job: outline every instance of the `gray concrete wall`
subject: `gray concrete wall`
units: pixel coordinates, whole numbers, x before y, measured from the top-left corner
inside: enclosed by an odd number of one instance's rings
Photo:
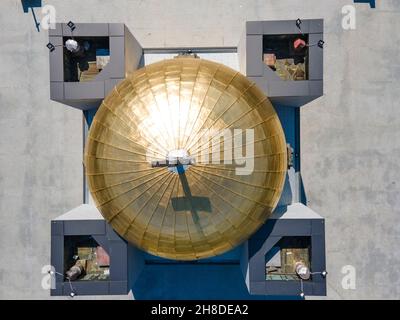
[[[377,1],[377,9],[371,10],[368,5],[357,4],[357,30],[344,32],[339,25],[328,20],[325,25],[330,31],[326,36],[327,43],[324,59],[325,96],[309,104],[301,110],[302,146],[302,175],[309,206],[326,217],[327,265],[330,272],[328,293],[330,298],[361,299],[379,298],[400,299],[400,251],[397,244],[400,234],[400,123],[399,93],[400,67],[400,1]],[[356,290],[343,290],[341,269],[345,264],[356,267],[357,277]]]
[[[93,22],[124,22],[143,47],[216,46],[237,46],[246,20],[268,20],[306,18],[323,18],[325,27],[324,72],[324,95],[301,109],[302,141],[302,173],[309,206],[326,218],[326,237],[329,298],[400,298],[400,252],[396,246],[400,230],[400,172],[399,168],[400,112],[398,101],[400,26],[400,3],[396,0],[377,0],[377,8],[371,10],[367,4],[357,4],[357,30],[346,31],[341,28],[341,7],[353,2],[349,0],[322,1],[318,0],[279,0],[161,1],[95,0],[77,1],[48,0],[42,3],[56,6],[58,21]],[[31,12],[24,15],[20,0],[0,2],[0,166],[0,298],[47,298],[50,292],[41,289],[41,266],[49,262],[50,246],[50,219],[82,203],[82,166],[81,112],[50,101],[47,43],[47,31],[36,32]],[[357,270],[356,290],[346,290],[341,287],[341,267],[352,264]],[[39,19],[41,10],[35,9]]]
[[[32,298],[37,299],[49,297],[49,291],[41,288],[42,275],[41,268],[50,262],[50,219],[80,204],[82,200],[82,112],[67,107],[49,100],[49,87],[48,50],[45,46],[48,40],[47,32],[38,33],[34,27],[31,13],[23,14],[21,1],[3,1],[0,5],[0,74],[0,253],[0,298]]]

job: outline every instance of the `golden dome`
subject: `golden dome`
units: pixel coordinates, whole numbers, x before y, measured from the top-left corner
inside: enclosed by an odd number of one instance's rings
[[[90,190],[98,209],[118,234],[136,246],[154,255],[179,260],[191,260],[214,256],[228,251],[247,239],[265,222],[278,202],[283,187],[287,166],[286,144],[284,134],[276,112],[267,97],[243,75],[221,64],[201,59],[187,57],[154,63],[134,72],[116,86],[103,102],[95,116],[89,132],[85,153],[86,173]],[[253,135],[255,140],[247,139]]]

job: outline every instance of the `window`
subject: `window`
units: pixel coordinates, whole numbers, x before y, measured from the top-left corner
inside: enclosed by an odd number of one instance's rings
[[[63,42],[64,48],[63,52],[64,68],[64,82],[84,82],[93,80],[104,68],[110,60],[110,54],[109,37],[64,37]],[[77,44],[76,51],[72,52],[66,48],[66,41],[73,39]]]
[[[310,269],[311,267],[311,237],[283,237],[280,241],[276,243],[274,247],[265,255],[266,276],[266,280],[300,280],[295,271],[296,264],[300,262]]]
[[[308,43],[308,35],[298,34],[294,34],[290,35],[264,35],[263,40],[263,62],[271,69],[283,80],[290,80],[295,81],[304,80],[308,80],[308,47],[303,45]]]
[[[65,282],[68,278],[72,281],[95,281],[108,280],[110,273],[110,258],[105,249],[98,244],[92,236],[66,236],[64,239],[64,270]]]

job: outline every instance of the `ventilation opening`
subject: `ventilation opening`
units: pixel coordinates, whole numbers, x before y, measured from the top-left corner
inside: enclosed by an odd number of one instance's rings
[[[308,47],[303,45],[308,43],[308,35],[298,34],[291,35],[263,35],[263,62],[283,80],[291,80],[293,81],[308,80]]]
[[[311,270],[311,237],[283,237],[280,241],[276,243],[274,247],[265,254],[266,280],[300,280],[299,276],[296,273],[296,263],[302,263]]]
[[[68,236],[64,238],[64,281],[68,281],[68,277],[72,281],[95,281],[108,280],[110,273],[110,257],[103,247],[102,248],[92,236]]]
[[[64,48],[63,52],[64,66],[64,82],[84,82],[93,80],[104,68],[108,63],[110,59],[110,54],[109,37],[72,37],[64,37],[63,42]],[[74,41],[68,45],[66,44],[70,40]]]

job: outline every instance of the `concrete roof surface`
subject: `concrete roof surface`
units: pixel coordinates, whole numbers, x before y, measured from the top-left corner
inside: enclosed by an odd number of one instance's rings
[[[43,0],[42,5],[51,4],[56,8],[57,22],[124,22],[144,48],[167,47],[236,46],[243,31],[245,21],[324,18],[324,96],[301,108],[301,171],[308,206],[325,218],[326,240],[328,299],[400,299],[400,251],[397,246],[400,232],[400,129],[399,87],[400,79],[400,0],[376,0],[376,10],[363,3],[354,4],[351,0],[322,1],[318,0],[203,0],[172,1],[140,0],[103,1],[99,0]],[[0,1],[0,150],[0,299],[49,299],[49,291],[41,288],[42,268],[50,262],[50,220],[82,204],[82,112],[50,100],[49,95],[49,78],[48,31],[36,29],[31,11],[24,13],[20,0]],[[356,7],[356,30],[342,29],[342,8],[345,4]],[[356,287],[352,289],[342,285],[348,266],[352,266],[356,272]],[[39,23],[42,18],[41,8],[34,8]]]

